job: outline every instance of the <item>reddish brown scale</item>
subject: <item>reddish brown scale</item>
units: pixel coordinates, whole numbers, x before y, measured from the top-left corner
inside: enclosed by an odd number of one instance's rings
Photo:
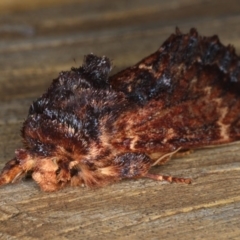
[[[69,185],[74,186],[85,185],[89,187],[98,187],[127,178],[135,178],[146,177],[162,181],[191,183],[189,179],[150,174],[148,169],[157,164],[164,164],[174,154],[178,151],[231,142],[240,139],[240,60],[232,46],[223,46],[216,35],[212,37],[200,37],[195,29],[191,29],[188,34],[183,34],[177,29],[175,34],[171,35],[158,50],[135,65],[124,70],[110,77],[111,63],[107,57],[98,57],[92,54],[86,56],[82,67],[74,68],[67,72],[61,72],[58,78],[54,80],[47,91],[30,106],[28,118],[23,124],[22,132],[25,148],[16,150],[14,158],[6,164],[0,175],[0,185],[15,182],[28,173],[32,173],[32,177],[44,191],[54,191]]]

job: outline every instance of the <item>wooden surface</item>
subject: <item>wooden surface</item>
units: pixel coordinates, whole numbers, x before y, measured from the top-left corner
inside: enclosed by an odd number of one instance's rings
[[[83,55],[92,52],[96,54],[109,56],[114,62],[114,72],[134,63],[157,49],[164,40],[179,26],[184,33],[191,27],[196,27],[202,35],[212,35],[217,33],[224,44],[233,43],[240,54],[240,0],[194,0],[177,0],[121,1],[97,0],[85,1],[63,0],[59,1],[1,0],[0,5],[0,166],[2,168],[5,162],[14,156],[14,149],[21,147],[20,129],[31,102],[41,94],[61,70],[68,70],[73,66],[78,67],[82,62]],[[20,183],[0,188],[0,239],[201,239],[240,239],[240,142],[226,146],[199,150],[183,158],[173,159],[164,166],[155,168],[154,172],[194,178],[192,185],[169,184],[143,179],[132,181],[124,181],[101,189],[93,190],[81,188],[68,188],[55,193],[43,193],[30,178]]]

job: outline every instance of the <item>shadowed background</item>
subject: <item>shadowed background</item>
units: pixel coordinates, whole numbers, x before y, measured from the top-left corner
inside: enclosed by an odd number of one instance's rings
[[[21,0],[1,0],[0,7],[0,167],[14,156],[14,149],[21,147],[20,128],[32,101],[41,95],[60,71],[80,66],[84,55],[90,53],[107,56],[113,60],[113,73],[135,63],[156,50],[169,35],[174,32],[177,25],[183,33],[188,32],[191,27],[196,27],[201,35],[210,36],[217,33],[222,43],[234,45],[240,54],[240,2],[236,0],[211,0],[160,0],[139,1],[78,0]],[[185,157],[171,160],[164,167],[156,167],[153,171],[157,173],[171,174],[176,176],[191,177],[194,183],[190,186],[155,182],[148,179],[125,181],[100,189],[94,190],[79,188],[68,188],[55,193],[41,193],[38,187],[30,178],[18,184],[0,187],[0,239],[112,239],[195,239],[240,239],[240,142],[226,146],[199,150]]]

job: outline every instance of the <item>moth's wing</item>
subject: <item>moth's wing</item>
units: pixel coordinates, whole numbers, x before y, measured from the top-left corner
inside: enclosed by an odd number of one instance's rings
[[[147,57],[132,67],[126,69],[110,78],[110,82],[114,90],[123,92],[132,105],[132,109],[126,113],[115,123],[115,127],[122,126],[127,122],[121,135],[131,150],[144,150],[147,152],[162,151],[169,151],[181,147],[185,149],[230,142],[240,138],[240,58],[236,55],[233,46],[226,47],[221,44],[217,36],[207,38],[199,36],[195,29],[191,29],[189,34],[182,34],[178,31],[174,34],[162,45],[158,51]]]

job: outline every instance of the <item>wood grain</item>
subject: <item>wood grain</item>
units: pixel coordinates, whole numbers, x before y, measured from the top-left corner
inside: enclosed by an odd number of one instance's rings
[[[14,150],[21,146],[20,129],[28,110],[29,104],[42,93],[61,70],[68,70],[73,66],[80,66],[83,56],[91,52],[96,54],[109,56],[114,62],[114,72],[134,63],[157,49],[160,45],[178,26],[184,32],[195,26],[202,35],[212,35],[217,33],[224,44],[234,44],[238,53],[240,52],[240,2],[236,0],[222,1],[187,0],[113,1],[102,0],[84,1],[38,1],[34,2],[27,0],[10,2],[5,0],[0,2],[0,150],[0,167],[14,155]],[[198,150],[190,155],[172,160],[164,166],[154,168],[154,172],[194,178],[191,186],[155,182],[148,179],[142,179],[134,181],[125,181],[100,189],[92,190],[81,188],[70,188],[54,193],[43,193],[31,179],[27,179],[18,184],[11,185],[0,188],[0,239],[172,239],[240,239],[240,141],[226,146]]]

